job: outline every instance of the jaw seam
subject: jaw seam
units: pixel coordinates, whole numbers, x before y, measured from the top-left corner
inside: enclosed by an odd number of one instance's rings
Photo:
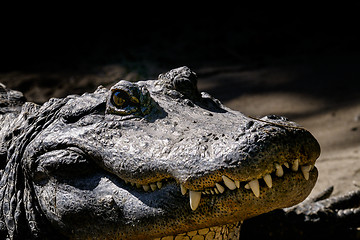
[[[190,208],[195,211],[199,205],[202,195],[216,195],[224,193],[227,189],[231,191],[238,189],[242,186],[246,189],[251,190],[255,197],[260,197],[260,185],[259,180],[263,180],[268,188],[272,188],[272,175],[281,178],[285,174],[283,168],[289,169],[293,172],[298,172],[299,168],[305,180],[309,180],[309,173],[314,167],[314,165],[303,165],[299,166],[299,161],[297,158],[293,163],[289,164],[288,162],[283,163],[282,165],[277,163],[274,164],[275,168],[271,173],[267,173],[262,177],[248,181],[244,181],[234,180],[229,177],[225,175],[222,175],[222,181],[214,183],[214,187],[208,187],[204,189],[200,190],[192,190],[187,188],[182,184],[180,184],[180,191],[183,196],[189,193]],[[162,188],[167,179],[144,185],[133,183],[126,181],[125,182],[140,189],[142,188],[145,192],[151,192],[158,190]]]

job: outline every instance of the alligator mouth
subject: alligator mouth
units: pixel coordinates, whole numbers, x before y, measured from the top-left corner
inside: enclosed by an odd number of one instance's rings
[[[210,186],[203,189],[197,190],[192,190],[179,183],[178,184],[182,195],[188,194],[189,198],[190,208],[194,211],[197,209],[201,200],[202,196],[205,197],[215,195],[220,195],[229,191],[234,191],[237,189],[244,188],[254,195],[259,198],[261,191],[261,187],[266,187],[271,189],[273,186],[273,178],[280,179],[286,174],[297,173],[302,174],[305,180],[309,180],[310,172],[315,168],[313,164],[300,165],[299,159],[297,159],[292,162],[293,163],[285,162],[283,164],[275,163],[273,168],[270,172],[265,174],[259,178],[252,179],[248,181],[240,181],[230,177],[225,174],[221,176],[222,181],[215,182]],[[172,178],[168,178],[147,184],[140,184],[127,181],[124,182],[128,184],[141,190],[141,189],[145,192],[151,192],[156,191],[160,189],[165,185],[176,181]]]

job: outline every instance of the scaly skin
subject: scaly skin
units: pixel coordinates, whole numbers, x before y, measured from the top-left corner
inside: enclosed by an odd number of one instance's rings
[[[234,229],[234,231],[220,230],[222,238],[238,237],[239,222],[276,209],[292,206],[304,200],[309,194],[317,180],[317,171],[314,165],[320,153],[319,144],[309,132],[283,117],[269,116],[259,119],[251,118],[225,107],[217,100],[205,93],[199,93],[196,86],[196,74],[184,66],[161,75],[159,79],[132,83],[121,81],[108,90],[100,87],[93,93],[87,93],[81,96],[69,96],[63,99],[51,99],[41,107],[30,103],[24,104],[20,112],[18,105],[8,103],[1,119],[9,124],[4,124],[0,131],[2,172],[0,188],[0,229],[3,236],[15,239],[33,238],[46,239],[101,239],[152,239],[178,235],[190,237],[196,231],[199,237],[217,229]],[[231,227],[215,227],[224,225]]]

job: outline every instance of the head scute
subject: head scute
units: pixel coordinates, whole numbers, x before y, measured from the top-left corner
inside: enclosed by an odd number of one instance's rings
[[[197,88],[197,76],[195,72],[191,71],[191,69],[185,66],[174,69],[173,69],[165,73],[159,75],[158,78],[165,88],[169,89],[170,90],[175,90],[179,92],[185,96],[186,98],[193,99],[197,99],[201,97],[201,96]]]

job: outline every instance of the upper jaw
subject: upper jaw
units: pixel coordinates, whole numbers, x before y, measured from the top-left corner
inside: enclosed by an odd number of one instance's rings
[[[258,142],[250,143],[246,143],[258,147],[252,149],[252,153],[247,152],[240,156],[246,156],[233,161],[231,164],[225,161],[219,162],[212,165],[208,161],[196,161],[190,158],[187,162],[187,167],[196,164],[208,169],[200,169],[200,171],[192,171],[200,168],[194,168],[184,169],[180,172],[178,168],[173,167],[174,171],[169,173],[166,179],[170,179],[178,185],[178,191],[188,196],[190,209],[196,211],[201,203],[201,199],[214,195],[242,190],[258,199],[260,197],[264,189],[273,189],[274,181],[280,181],[289,175],[299,175],[305,183],[298,188],[302,188],[304,184],[313,187],[317,175],[316,173],[315,162],[320,153],[320,146],[308,131],[296,127],[295,128],[283,129],[277,134],[265,137],[266,141],[270,143],[266,147],[258,138],[254,138]],[[128,179],[128,183],[134,185],[146,192],[151,192],[159,190],[165,185],[168,180],[162,180],[166,178],[159,178],[154,181],[142,181],[138,179]],[[274,129],[264,127],[265,131]],[[252,139],[251,134],[248,139]],[[297,199],[305,198],[302,196]],[[225,155],[222,159],[226,159]]]

